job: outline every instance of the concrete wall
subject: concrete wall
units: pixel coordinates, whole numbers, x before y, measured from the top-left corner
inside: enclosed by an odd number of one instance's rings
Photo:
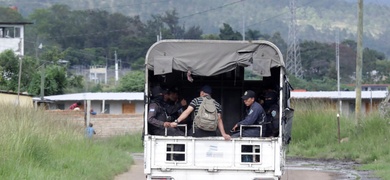
[[[18,97],[18,95],[17,94],[5,93],[0,93],[0,103],[7,104],[17,105]],[[27,107],[33,107],[33,103],[32,98],[33,97],[24,95],[19,95],[19,100],[20,106]]]
[[[91,115],[90,123],[93,123],[94,130],[97,132],[96,137],[108,137],[116,135],[120,135],[133,133],[142,132],[143,124],[142,114],[123,114],[119,115],[103,114],[99,114],[97,115]],[[71,121],[82,127],[84,126],[84,113],[79,111],[61,110],[50,110],[47,112],[60,116],[64,116]]]
[[[105,109],[109,110],[105,113],[110,112],[107,114],[122,114],[122,104],[125,103],[129,103],[129,101],[114,101],[110,100],[112,101],[105,101],[105,103],[106,105],[109,104],[109,107],[107,106],[105,106]],[[71,105],[76,102],[72,101],[58,101],[51,104],[50,105],[50,110],[54,110],[59,109],[64,110],[68,110],[70,105]],[[101,100],[93,100],[95,101],[91,101],[91,106],[93,110],[99,114],[104,113],[102,109],[102,105],[103,101]],[[143,100],[134,100],[130,102],[133,103],[135,103],[135,113],[138,114],[142,114],[144,111],[144,104]],[[59,108],[60,103],[62,105],[64,105],[64,109]]]

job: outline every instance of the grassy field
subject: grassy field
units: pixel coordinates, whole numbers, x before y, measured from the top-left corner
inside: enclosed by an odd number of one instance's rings
[[[382,118],[379,115],[374,113],[367,116],[363,117],[360,126],[355,123],[354,117],[340,116],[340,135],[343,142],[339,143],[338,138],[337,114],[336,110],[325,103],[317,102],[303,102],[294,105],[295,111],[292,134],[292,141],[289,147],[288,156],[316,158],[352,160],[365,165],[359,168],[366,170],[373,170],[377,176],[385,180],[390,180],[390,119]]]
[[[68,121],[46,113],[42,110],[18,109],[12,106],[1,104],[0,115],[0,179],[106,179],[113,179],[116,174],[126,171],[132,162],[129,152],[142,152],[141,134],[124,135],[103,139],[86,139],[84,135],[84,128],[73,124]],[[390,120],[381,118],[376,113],[363,118],[361,125],[357,126],[353,117],[340,116],[340,124],[342,143],[338,143],[337,122],[336,111],[326,103],[316,102],[293,103],[296,110],[293,125],[292,141],[289,147],[288,155],[298,157],[335,159],[352,160],[364,164],[360,168],[367,170],[373,170],[377,176],[385,180],[390,178]]]
[[[9,105],[1,104],[0,115],[0,179],[67,179],[112,179],[117,174],[126,171],[129,167],[132,161],[129,152],[142,152],[142,145],[140,134],[130,135],[125,135],[108,139],[86,139],[84,135],[84,128],[73,124],[66,120],[46,114],[41,110],[23,109],[19,109]]]

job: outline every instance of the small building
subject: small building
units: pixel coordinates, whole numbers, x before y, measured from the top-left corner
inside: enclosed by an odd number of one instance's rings
[[[323,101],[328,102],[335,108],[339,107],[338,100],[340,100],[341,107],[340,109],[342,115],[353,115],[355,111],[355,107],[356,91],[339,91],[341,92],[335,91],[296,91],[298,92],[293,91],[291,94],[291,99],[296,101],[319,100]],[[379,104],[384,100],[388,94],[388,91],[362,91],[361,96],[361,112],[367,114],[374,111],[378,109]]]
[[[117,93],[111,92],[101,93],[80,93],[59,95],[47,96],[43,97],[45,102],[51,102],[46,105],[48,110],[68,110],[70,106],[74,103],[81,101],[82,103],[81,109],[84,109],[84,105],[86,105],[86,101],[91,100],[91,109],[98,114],[142,114],[144,111],[144,93],[137,92],[123,93],[119,92]],[[33,100],[35,104],[43,101],[39,97],[35,97]]]
[[[388,86],[389,88],[390,84],[362,84],[361,86],[361,90],[364,91],[388,91]],[[349,84],[347,86],[355,88],[357,86],[354,84]]]
[[[13,50],[16,55],[24,56],[24,26],[28,24],[33,24],[30,22],[0,22],[0,44],[1,44],[0,48],[0,52],[2,52],[6,50]]]
[[[18,93],[4,91],[0,91],[0,104],[6,104],[13,105],[17,106],[18,104],[22,107],[31,107],[32,109],[33,105],[32,96],[27,94],[19,94],[18,96]]]

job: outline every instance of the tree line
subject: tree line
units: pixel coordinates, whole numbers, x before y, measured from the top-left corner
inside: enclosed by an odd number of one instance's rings
[[[159,39],[208,39],[231,40],[242,40],[244,36],[225,22],[217,34],[204,34],[200,26],[193,26],[187,27],[179,23],[179,16],[176,10],[167,11],[162,14],[152,14],[150,20],[143,22],[139,16],[130,17],[119,13],[111,13],[101,10],[71,10],[69,6],[63,5],[54,5],[49,8],[36,10],[28,16],[24,17],[16,11],[12,10],[7,7],[0,7],[0,22],[28,21],[34,24],[26,26],[25,39],[25,54],[23,58],[23,65],[21,81],[21,90],[26,91],[33,95],[39,95],[42,69],[45,75],[45,95],[53,95],[74,92],[83,92],[89,86],[88,91],[143,91],[143,78],[144,58],[149,47]],[[292,77],[292,83],[295,88],[303,88],[309,90],[336,90],[336,81],[335,44],[307,40],[300,42],[302,65],[304,72],[304,77],[300,79]],[[133,71],[121,78],[120,82],[117,86],[88,84],[83,77],[69,73],[68,69],[77,65],[90,66],[99,65],[113,67],[115,62],[114,55],[115,51],[121,60],[123,67],[131,68]],[[390,64],[384,53],[367,48],[363,51],[363,75],[364,83],[389,83],[387,78],[390,68]],[[10,50],[0,54],[0,69],[2,73],[0,80],[0,89],[16,91],[19,59]],[[340,65],[341,83],[346,84],[354,83],[354,75],[356,55],[356,41],[345,39],[340,45]],[[287,51],[287,44],[279,32],[269,35],[254,29],[248,29],[245,33],[245,40],[268,40],[276,44],[285,55]],[[65,65],[59,64],[60,60],[66,60],[70,63]],[[43,49],[38,48],[42,43]]]

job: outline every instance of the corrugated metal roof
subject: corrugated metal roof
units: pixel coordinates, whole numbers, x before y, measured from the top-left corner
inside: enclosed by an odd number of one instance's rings
[[[44,100],[57,101],[66,101],[89,100],[144,100],[144,93],[139,92],[119,93],[108,92],[104,93],[80,93],[60,95],[45,96]],[[308,98],[317,99],[355,99],[356,95],[355,91],[340,91],[340,96],[337,91],[307,91],[305,92],[291,92],[291,98],[296,99],[310,99]],[[384,99],[387,95],[387,91],[362,91],[362,99]],[[40,97],[34,97],[33,100],[40,100]]]
[[[58,101],[67,101],[88,100],[144,100],[144,93],[139,92],[119,93],[108,92],[104,93],[83,93],[67,94],[61,95],[45,96],[44,98],[45,100]],[[33,100],[40,100],[40,98],[38,97],[34,97]]]
[[[291,98],[298,99],[314,98],[321,99],[339,99],[337,98],[344,99],[355,99],[356,97],[356,92],[354,91],[340,91],[340,95],[338,91],[307,91],[305,92],[291,92]],[[382,99],[386,98],[387,94],[387,91],[362,91],[361,96],[362,99]]]

